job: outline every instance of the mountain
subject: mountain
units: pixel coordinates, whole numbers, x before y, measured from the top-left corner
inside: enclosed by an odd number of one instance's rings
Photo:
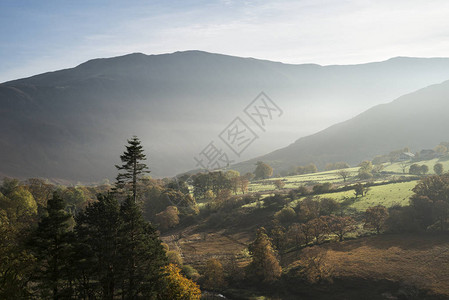
[[[448,116],[449,108],[449,80],[439,84],[433,85],[403,96],[390,103],[378,105],[366,111],[347,121],[332,126],[315,134],[301,138],[289,146],[272,152],[266,155],[235,165],[234,168],[243,171],[249,171],[254,169],[254,164],[260,160],[272,164],[276,171],[287,170],[292,166],[302,165],[312,162],[321,167],[330,162],[345,161],[353,165],[365,160],[371,160],[375,155],[386,154],[391,151],[408,147],[413,151],[417,151],[435,146],[443,141],[449,141],[449,120]]]
[[[232,153],[217,136],[237,116],[241,117],[259,137],[240,157],[234,155],[231,159],[238,161],[246,160],[281,147],[300,136],[305,136],[353,116],[374,105],[387,102],[414,90],[449,79],[449,59],[443,58],[422,59],[400,57],[381,62],[343,66],[321,66],[312,64],[292,65],[256,59],[235,57],[198,51],[188,51],[159,55],[132,54],[111,58],[90,60],[74,68],[46,73],[0,84],[0,174],[17,177],[41,177],[72,181],[91,182],[114,177],[116,173],[114,166],[118,161],[127,139],[134,135],[140,136],[147,154],[152,176],[168,176],[195,168],[194,158],[212,140],[225,151]],[[263,90],[283,111],[283,115],[272,120],[264,132],[247,119],[242,111]]]

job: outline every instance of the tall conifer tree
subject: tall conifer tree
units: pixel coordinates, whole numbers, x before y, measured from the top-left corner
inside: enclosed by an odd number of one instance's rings
[[[128,144],[124,153],[120,158],[123,164],[121,165],[116,165],[116,167],[119,171],[123,171],[116,176],[116,189],[121,190],[127,190],[127,186],[131,185],[131,192],[132,198],[136,203],[137,197],[137,189],[138,181],[141,176],[146,173],[150,173],[146,164],[142,162],[146,160],[146,158],[141,143],[137,136],[133,136],[131,140],[128,140]]]
[[[68,272],[71,250],[71,238],[70,225],[71,215],[64,210],[65,204],[60,196],[55,192],[52,199],[48,200],[47,207],[48,215],[42,218],[32,239],[31,244],[34,254],[37,259],[36,280],[39,284],[39,290],[42,298],[50,298],[54,299],[67,298],[71,293],[68,287]]]

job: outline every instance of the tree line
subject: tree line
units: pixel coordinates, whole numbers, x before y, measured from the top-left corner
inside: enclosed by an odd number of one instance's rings
[[[38,206],[30,190],[14,180],[5,180],[0,188],[0,257],[0,299],[194,299],[199,299],[201,294],[199,287],[183,275],[177,266],[170,264],[155,227],[145,219],[138,197],[137,189],[142,176],[147,170],[144,160],[143,150],[137,137],[133,137],[128,143],[126,151],[121,157],[123,164],[116,167],[120,171],[115,187],[112,191],[98,194],[97,199],[74,211],[69,208],[63,199],[61,190],[51,190],[49,186],[35,182],[33,193],[47,199],[38,212]]]

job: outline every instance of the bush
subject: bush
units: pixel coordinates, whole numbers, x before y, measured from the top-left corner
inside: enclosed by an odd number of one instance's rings
[[[296,213],[294,209],[290,207],[284,207],[284,208],[274,214],[275,219],[282,223],[289,223],[294,221],[296,217]]]
[[[198,281],[198,280],[200,276],[198,272],[195,268],[190,265],[183,265],[182,268],[182,273],[188,278],[194,281]]]
[[[156,215],[156,222],[160,224],[159,225],[161,230],[166,230],[175,226],[179,224],[179,212],[176,206],[168,206],[164,211],[157,214]]]
[[[419,225],[415,222],[413,208],[409,206],[402,207],[402,206],[397,205],[389,208],[389,215],[385,223],[386,231],[395,233],[410,232],[415,232],[419,231]]]
[[[278,194],[273,195],[275,196],[266,197],[264,200],[265,207],[266,206],[278,206],[285,205],[286,203],[286,197],[282,195]]]
[[[329,198],[322,198],[320,201],[320,215],[330,215],[338,210],[340,205],[339,204],[335,199]]]
[[[359,176],[358,174],[359,179],[364,180],[368,180],[372,178],[373,176],[373,174],[369,172],[359,172]]]
[[[181,256],[178,252],[174,251],[167,251],[166,253],[169,263],[175,264],[179,266],[182,266],[183,262],[183,260]]]
[[[313,187],[313,191],[315,194],[319,194],[326,193],[330,191],[332,187],[332,184],[328,182],[324,182],[326,183],[318,184],[314,185]]]
[[[302,186],[298,187],[298,188],[294,190],[297,195],[300,196],[304,196],[308,194],[309,194],[309,190],[308,188],[304,186]]]

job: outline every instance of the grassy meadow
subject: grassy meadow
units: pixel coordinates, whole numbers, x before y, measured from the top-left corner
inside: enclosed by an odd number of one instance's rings
[[[348,204],[347,208],[359,211],[364,211],[369,207],[378,205],[382,205],[388,208],[389,207],[396,205],[404,206],[409,204],[409,197],[413,194],[412,190],[416,185],[418,181],[412,181],[408,182],[394,183],[370,187],[368,193],[362,197],[355,198],[354,190],[352,190],[341,192],[320,194],[319,196],[323,198],[332,198],[339,202],[345,202]],[[292,204],[303,199],[303,198],[292,202]]]

